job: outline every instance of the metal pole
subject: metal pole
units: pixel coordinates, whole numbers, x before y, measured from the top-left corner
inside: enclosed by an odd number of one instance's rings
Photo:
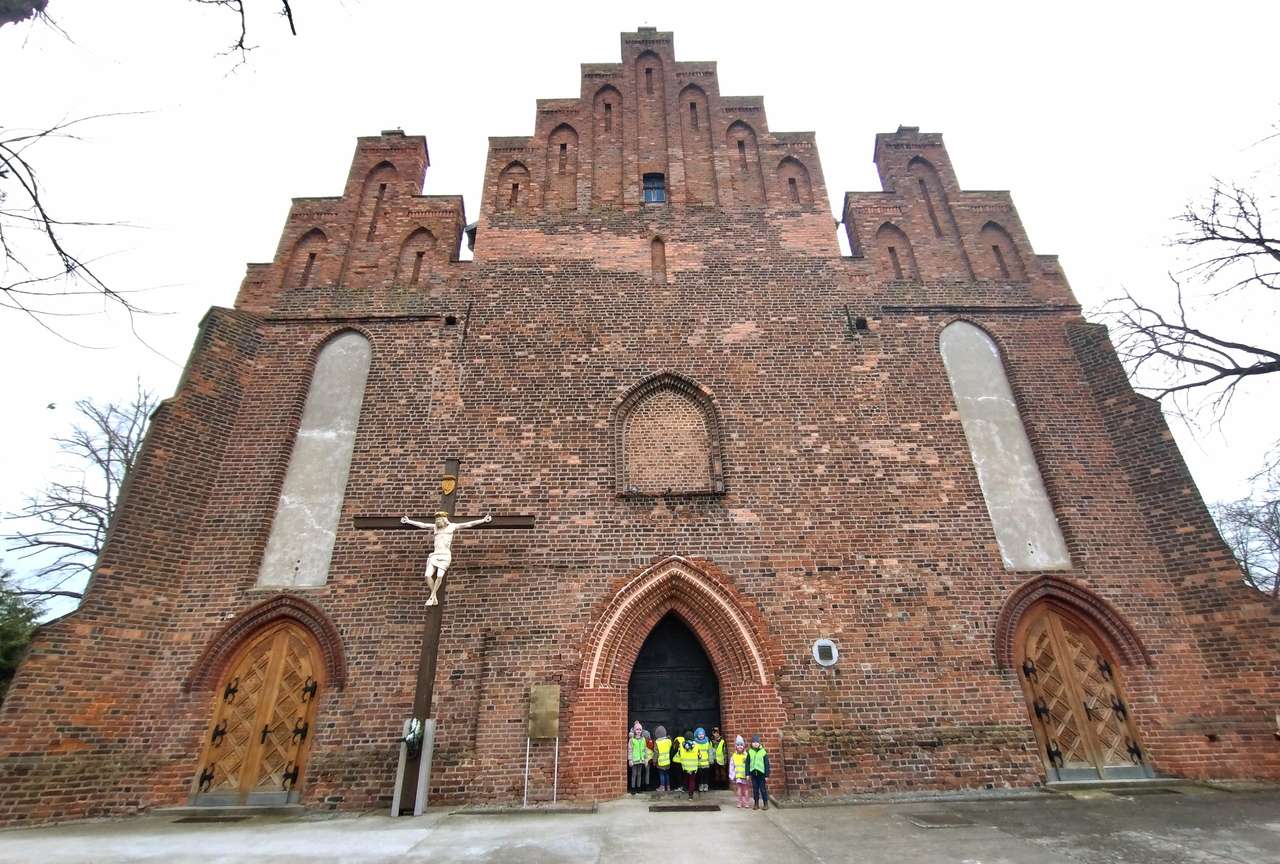
[[[558,735],[555,740],[555,757],[553,773],[553,804],[557,802],[558,784],[558,762],[559,740]]]
[[[524,783],[523,802],[522,806],[527,807],[528,797],[528,782],[531,739],[527,737],[526,742],[526,758],[524,772]]]

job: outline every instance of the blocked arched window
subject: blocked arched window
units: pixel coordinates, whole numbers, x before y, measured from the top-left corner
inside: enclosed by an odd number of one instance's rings
[[[887,280],[916,280],[920,278],[913,248],[907,235],[899,228],[891,223],[885,222],[877,231],[875,238],[878,251],[877,262],[877,270],[880,277]]]
[[[371,357],[370,342],[361,333],[346,331],[330,339],[319,352],[259,572],[258,584],[266,586],[312,586],[326,583]]]
[[[622,201],[623,163],[623,134],[622,93],[612,85],[605,85],[598,90],[593,100],[593,118],[591,172],[593,203],[617,204]]]
[[[663,373],[643,382],[631,390],[618,406],[614,420],[617,460],[617,484],[619,493],[631,495],[699,494],[717,493],[724,490],[720,424],[717,410],[709,391],[678,375]]]
[[[397,264],[396,283],[403,285],[417,285],[425,281],[432,269],[433,259],[436,254],[436,238],[430,230],[424,227],[419,227],[408,236],[402,245]]]
[[[306,287],[321,282],[322,277],[329,277],[326,250],[328,239],[324,232],[318,228],[312,228],[301,237],[290,254],[283,279],[283,284],[285,289]]]
[[[577,188],[579,135],[576,130],[568,124],[561,124],[549,134],[546,150],[546,183],[545,204],[552,209],[575,209],[577,205]]]
[[[777,174],[780,187],[778,200],[782,202],[782,206],[806,206],[813,203],[813,195],[811,181],[806,167],[796,158],[789,156],[783,159],[778,165]]]
[[[513,161],[505,167],[499,176],[495,193],[495,209],[499,211],[522,209],[528,204],[531,192],[530,187],[530,173],[525,165],[518,161]]]
[[[1005,229],[994,221],[988,221],[981,230],[979,236],[979,243],[981,250],[977,258],[979,275],[992,280],[1007,280],[1024,281],[1027,277],[1021,256],[1011,237]]]
[[[956,321],[942,330],[939,346],[1004,565],[1008,570],[1039,570],[1069,568],[1071,561],[995,342],[983,330],[965,321]]]
[[[651,269],[652,281],[657,284],[665,284],[667,280],[666,267],[665,242],[660,238],[654,237],[651,242]]]
[[[395,166],[386,160],[376,166],[367,176],[363,185],[357,217],[357,230],[363,232],[363,236],[366,241],[372,241],[376,237],[389,196],[393,194],[397,173]]]
[[[760,162],[758,142],[756,134],[750,125],[740,119],[734,121],[726,130],[726,146],[728,150],[728,157],[732,165],[730,176],[737,198],[738,205],[763,205],[765,201],[763,178]]]

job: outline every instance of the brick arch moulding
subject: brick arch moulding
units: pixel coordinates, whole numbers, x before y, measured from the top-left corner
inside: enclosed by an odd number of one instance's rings
[[[721,583],[689,559],[673,555],[639,573],[618,590],[598,618],[587,643],[580,680],[582,688],[624,688],[642,644],[650,631],[668,612],[675,611],[700,638],[724,687],[733,684],[772,685],[768,654],[744,605]]]
[[[346,669],[340,634],[327,615],[311,602],[292,594],[279,594],[248,609],[223,626],[205,648],[191,669],[183,686],[184,691],[212,689],[216,684],[225,667],[241,644],[264,628],[283,621],[290,621],[306,629],[316,640],[319,645],[327,679],[333,686],[342,689],[345,685]]]
[[[1004,603],[997,619],[995,635],[995,654],[998,667],[1002,669],[1013,668],[1018,627],[1027,612],[1041,603],[1048,602],[1060,606],[1099,630],[1116,653],[1117,659],[1127,665],[1151,665],[1151,658],[1145,646],[1126,618],[1109,602],[1085,586],[1060,574],[1048,573],[1033,578],[1019,585]]]

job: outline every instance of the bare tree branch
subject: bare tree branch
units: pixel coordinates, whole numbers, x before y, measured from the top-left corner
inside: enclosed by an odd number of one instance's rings
[[[82,399],[75,404],[80,419],[68,434],[54,438],[60,452],[71,459],[66,469],[75,474],[71,481],[51,481],[41,493],[28,499],[24,509],[6,516],[12,520],[22,520],[19,527],[3,537],[9,551],[21,553],[19,559],[35,559],[41,565],[27,580],[38,584],[22,588],[30,596],[75,596],[75,592],[57,589],[69,579],[90,575],[108,532],[123,483],[140,450],[149,418],[160,400],[139,384],[131,401],[101,405]]]
[[[1253,495],[1233,502],[1219,503],[1211,509],[1224,539],[1232,550],[1241,568],[1245,582],[1270,597],[1280,599],[1280,471],[1273,471],[1266,480],[1264,488]]]
[[[1221,323],[1205,326],[1214,305],[1227,296],[1249,290],[1250,315],[1272,313],[1280,296],[1280,236],[1269,231],[1276,199],[1235,184],[1214,180],[1206,203],[1189,205],[1178,219],[1181,230],[1170,243],[1192,255],[1192,264],[1170,275],[1174,295],[1164,309],[1138,300],[1127,291],[1102,306],[1102,314],[1112,325],[1118,353],[1138,383],[1137,387],[1158,399],[1167,399],[1184,417],[1208,408],[1216,422],[1222,420],[1241,384],[1280,371],[1280,342],[1273,332],[1253,339],[1224,331]]]
[[[203,5],[221,7],[230,11],[237,16],[239,32],[238,37],[223,54],[239,53],[240,57],[239,65],[246,62],[248,52],[253,50],[258,46],[249,44],[248,37],[248,27],[245,6],[245,0],[193,0],[193,2]],[[280,15],[286,18],[291,34],[297,36],[297,31],[292,9],[289,0],[279,0],[281,4]]]
[[[123,223],[63,219],[55,215],[45,198],[37,169],[29,157],[30,148],[53,139],[81,140],[72,129],[82,124],[123,114],[103,114],[63,120],[46,129],[30,130],[0,127],[0,254],[6,267],[0,273],[0,306],[21,312],[46,329],[65,339],[46,319],[87,313],[62,309],[68,297],[99,296],[108,304],[125,311],[133,325],[135,315],[147,312],[125,295],[132,293],[116,290],[101,278],[90,261],[72,249],[65,232],[83,227],[124,227]],[[82,289],[67,288],[79,284]]]

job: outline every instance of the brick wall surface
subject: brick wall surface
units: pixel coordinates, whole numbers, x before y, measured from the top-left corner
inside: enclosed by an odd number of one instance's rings
[[[353,516],[433,512],[444,458],[461,458],[460,513],[534,513],[535,531],[462,533],[455,543],[432,711],[440,723],[431,789],[438,800],[512,801],[521,794],[527,691],[536,682],[562,685],[561,795],[580,799],[621,794],[629,667],[652,624],[674,609],[702,639],[719,677],[726,734],[761,732],[774,757],[776,790],[795,796],[1034,783],[1045,777],[1017,674],[996,650],[1017,624],[1006,604],[1040,574],[1004,570],[937,346],[940,329],[961,317],[985,329],[998,344],[1074,566],[1057,583],[1142,648],[1117,645],[1132,711],[1156,770],[1188,776],[1280,777],[1272,717],[1278,702],[1277,609],[1244,590],[1156,407],[1131,392],[1102,328],[1085,322],[1055,258],[1033,253],[1008,193],[962,190],[939,136],[904,127],[875,140],[883,192],[846,194],[843,217],[855,255],[840,256],[813,134],[771,132],[760,98],[721,96],[713,63],[676,61],[671,34],[646,29],[622,35],[622,63],[584,65],[579,98],[539,100],[532,137],[491,138],[473,262],[457,260],[466,221],[460,197],[419,195],[428,163],[425,139],[395,131],[359,140],[342,197],[294,199],[274,262],[249,266],[235,309],[209,313],[178,391],[159,411],[82,608],[41,630],[0,712],[0,822],[113,814],[189,800],[226,644],[282,609],[313,628],[344,673],[322,692],[301,794],[308,805],[361,809],[388,803],[401,722],[410,713],[424,608],[427,533],[355,530]],[[311,589],[264,589],[254,585],[318,348],[343,328],[365,333],[374,351],[328,583]],[[534,746],[533,798],[550,795],[552,749]],[[823,669],[809,655],[815,638],[837,642],[841,662]],[[663,173],[667,203],[643,204],[642,174]],[[646,449],[633,458],[619,423],[643,420]],[[654,277],[653,239],[664,240],[666,279]],[[650,487],[626,494],[630,469]]]

